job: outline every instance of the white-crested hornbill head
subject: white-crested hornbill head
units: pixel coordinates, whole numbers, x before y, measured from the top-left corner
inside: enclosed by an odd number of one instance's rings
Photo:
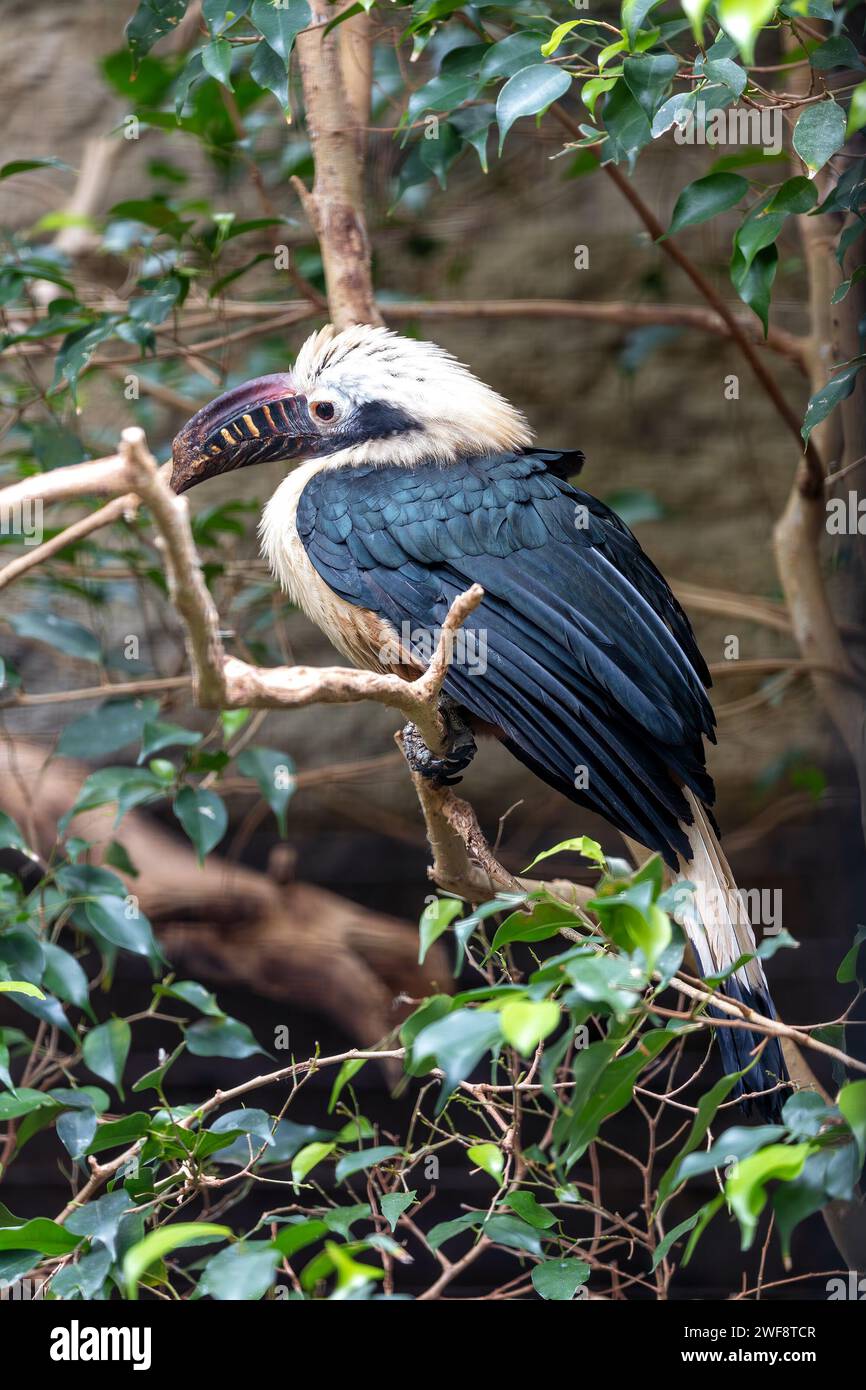
[[[202,408],[174,439],[172,485],[178,493],[216,475],[261,462],[281,460],[300,462],[319,458],[337,463],[383,463],[411,465],[422,460],[449,463],[460,457],[518,449],[532,441],[524,416],[443,349],[432,343],[411,340],[386,329],[360,325],[337,333],[329,326],[309,338],[301,348],[292,371],[260,377],[233,388]]]

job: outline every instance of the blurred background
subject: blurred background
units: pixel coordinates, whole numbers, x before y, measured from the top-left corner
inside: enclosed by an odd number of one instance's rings
[[[609,180],[589,178],[550,128],[517,130],[489,175],[465,158],[451,173],[447,192],[400,182],[405,158],[392,132],[393,56],[378,54],[369,150],[368,210],[377,294],[395,309],[395,327],[439,341],[525,412],[541,444],[585,451],[582,485],[617,509],[682,598],[714,673],[719,744],[709,752],[723,841],[741,887],[780,893],[781,925],[800,943],[773,956],[768,971],[778,1008],[789,1023],[836,1017],[848,999],[833,977],[863,914],[864,869],[856,781],[850,761],[804,674],[777,665],[797,654],[782,615],[771,538],[797,463],[792,443],[729,343],[691,328],[544,317],[414,316],[398,306],[416,300],[574,299],[602,304],[696,303],[691,287],[651,242]],[[179,200],[192,219],[286,219],[222,249],[221,277],[261,259],[225,285],[203,338],[234,338],[201,351],[183,350],[81,377],[78,409],[10,422],[0,445],[0,475],[34,454],[48,467],[110,452],[123,425],[141,423],[160,462],[190,412],[231,382],[285,367],[324,314],[279,327],[235,313],[238,303],[296,304],[298,280],[272,263],[275,239],[289,246],[294,273],[322,293],[321,263],[289,176],[311,173],[305,131],[258,105],[243,113],[243,138],[212,81],[196,88],[192,116],[200,130],[124,126],[149,82],[154,91],[195,32],[183,27],[143,62],[135,88],[121,37],[132,3],[7,0],[0,12],[0,116],[5,160],[55,156],[90,177],[42,167],[0,183],[0,225],[75,255],[78,275],[94,297],[122,297],[150,252],[125,204],[152,197]],[[219,853],[282,884],[324,889],[373,914],[353,928],[411,931],[429,891],[428,854],[418,807],[392,737],[397,720],[381,707],[363,705],[267,714],[255,738],[293,761],[297,781],[283,842],[253,783],[227,790],[232,829]],[[265,1039],[287,1024],[297,1056],[357,1044],[367,1020],[385,1016],[401,981],[418,994],[449,983],[444,955],[414,976],[408,935],[392,973],[358,946],[367,970],[345,980],[346,1001],[293,965],[274,986],[272,957],[244,960],[243,932],[221,923],[223,950],[179,912],[171,927],[193,975],[219,980],[221,1002]],[[258,555],[254,523],[285,467],[272,465],[230,475],[191,495],[202,556],[219,574],[222,610],[240,645],[259,660],[327,664],[335,659],[325,640],[275,593]],[[35,575],[3,593],[4,616],[35,607],[86,620],[100,635],[110,678],[172,674],[183,667],[182,638],[155,588],[143,592],[106,541],[56,568],[50,589]],[[504,865],[517,872],[540,850],[582,832],[622,855],[618,834],[536,782],[499,747],[484,747],[462,783]],[[93,667],[2,624],[0,649],[27,694],[90,687]],[[67,725],[92,711],[93,702],[22,703],[9,700],[0,713],[3,740],[26,742],[33,771]],[[682,183],[706,170],[704,156],[674,147],[667,138],[645,151],[634,178],[640,193],[664,224]],[[808,328],[801,250],[793,217],[785,233],[772,310],[775,328],[799,334]],[[682,244],[726,298],[732,216],[683,233]],[[42,1159],[37,1138],[30,1162],[11,1171],[15,1210],[27,1214],[30,1191],[63,1184]],[[798,1268],[832,1269],[839,1260],[815,1217],[794,1237]],[[679,1283],[680,1296],[714,1296],[720,1244],[703,1246]],[[408,1100],[390,1098],[386,1077],[368,1067],[358,1079],[367,1112],[387,1126]],[[121,760],[116,749],[101,748],[98,724],[65,746],[92,767]],[[193,1099],[216,1085],[214,1064],[186,1056],[177,1071]],[[793,361],[777,355],[773,364],[785,395],[800,412],[809,388]],[[827,542],[841,610],[855,608],[847,559]],[[203,729],[209,721],[180,690],[163,715]],[[324,896],[298,906],[303,930],[314,936],[333,907]],[[469,1188],[462,1171],[442,1172],[442,1209],[451,1213]],[[731,595],[765,600],[768,622],[743,617]],[[52,361],[35,354],[25,367],[45,387],[51,382]],[[251,1063],[219,1064],[220,1084],[245,1074]],[[119,655],[129,633],[141,638],[136,664]],[[127,963],[120,985],[133,995],[141,980]],[[128,400],[127,373],[142,377],[140,399]],[[575,873],[571,858],[547,864],[552,875]],[[202,283],[193,282],[188,312],[204,302]],[[725,398],[729,375],[740,378],[737,399]],[[355,995],[379,990],[374,1007]]]

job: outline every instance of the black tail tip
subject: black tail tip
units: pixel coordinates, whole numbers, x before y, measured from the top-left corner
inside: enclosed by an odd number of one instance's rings
[[[740,1099],[746,1116],[768,1123],[780,1122],[782,1109],[789,1092],[785,1084],[789,1078],[778,1037],[754,1033],[746,1029],[725,1026],[717,1030],[723,1068],[727,1074],[744,1073],[734,1086],[733,1097]],[[732,977],[725,982],[724,993],[727,997],[740,1002],[766,1017],[776,1019],[776,1013],[772,1001],[767,991],[750,989]],[[710,1009],[709,1014],[720,1017],[719,1012]]]

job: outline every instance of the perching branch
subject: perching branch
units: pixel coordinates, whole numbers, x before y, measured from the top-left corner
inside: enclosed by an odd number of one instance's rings
[[[182,620],[196,703],[206,708],[298,708],[314,704],[352,703],[370,699],[398,710],[405,719],[414,723],[433,752],[440,750],[445,733],[438,710],[439,697],[451,658],[455,634],[482,600],[483,590],[476,584],[455,599],[443,623],[433,656],[426,670],[415,681],[349,668],[257,667],[225,654],[218,611],[205,583],[190,526],[187,499],[177,496],[168,485],[169,464],[160,468],[148,450],[143,431],[135,426],[123,431],[118,455],[38,475],[0,491],[0,512],[25,495],[29,500],[58,501],[85,495],[89,487],[103,493],[119,492],[127,505],[130,492],[150,508],[164,560],[170,597]],[[448,882],[472,883],[481,897],[489,896],[493,858],[482,864],[484,878],[478,879],[480,846],[485,844],[477,825],[461,849],[452,829],[446,864]],[[436,844],[443,842],[447,821],[441,808],[432,802],[424,807],[428,822],[438,824]],[[510,877],[499,867],[495,882]]]

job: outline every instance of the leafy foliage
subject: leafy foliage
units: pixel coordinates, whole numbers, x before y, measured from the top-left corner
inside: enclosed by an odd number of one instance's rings
[[[0,876],[0,995],[16,1023],[0,1027],[0,1112],[8,1168],[36,1133],[48,1130],[81,1198],[67,1212],[25,1221],[0,1206],[0,1278],[47,1277],[49,1297],[69,1300],[173,1294],[226,1300],[399,1298],[409,1252],[455,1258],[495,1246],[511,1260],[519,1292],[569,1302],[605,1276],[591,1250],[599,1211],[583,1172],[627,1107],[661,1098],[651,1138],[687,1043],[710,1027],[705,1010],[666,1011],[661,996],[682,963],[683,945],[656,860],[635,873],[580,836],[538,855],[581,854],[598,876],[587,913],[539,889],[469,906],[450,896],[430,899],[419,923],[420,960],[440,941],[477,984],[419,1002],[386,1047],[399,1058],[414,1109],[404,1134],[381,1133],[360,1108],[353,1081],[371,1057],[312,1058],[281,1069],[295,1087],[320,1066],[334,1069],[322,1125],[297,1124],[287,1103],[277,1114],[255,1107],[254,1085],[239,1098],[191,1105],[172,1068],[186,1054],[263,1068],[261,1040],[196,981],[176,980],[135,897],[136,868],[123,845],[124,816],[139,806],[167,814],[203,860],[227,842],[230,795],[260,798],[283,835],[296,772],[288,752],[256,742],[250,710],[227,710],[187,728],[159,694],[124,693],[118,673],[147,678],[157,669],[155,652],[119,656],[103,640],[102,614],[114,603],[161,601],[165,586],[143,517],[118,521],[109,541],[72,543],[27,580],[25,608],[0,614],[17,645],[41,644],[113,690],[103,701],[65,724],[55,754],[94,762],[44,862],[19,826],[0,813],[0,847],[18,869]],[[821,218],[838,238],[839,304],[864,274],[849,255],[864,226],[865,175],[862,161],[839,151],[866,123],[866,82],[827,85],[837,70],[863,67],[839,9],[818,0],[659,3],[625,0],[615,22],[551,5],[404,0],[389,6],[411,65],[377,51],[373,120],[398,110],[388,165],[393,218],[425,205],[435,187],[511,157],[542,123],[561,132],[567,178],[615,165],[630,171],[655,141],[692,139],[707,152],[706,170],[673,195],[665,236],[679,239],[712,222],[730,232],[730,284],[768,333],[792,217]],[[154,160],[148,187],[87,224],[97,249],[122,267],[125,292],[98,302],[53,238],[63,213],[6,237],[0,255],[0,303],[4,309],[0,387],[13,414],[0,465],[10,479],[95,456],[104,444],[79,411],[94,379],[119,392],[116,368],[129,366],[143,397],[123,396],[147,425],[166,393],[196,404],[213,391],[191,354],[171,353],[177,327],[193,311],[213,324],[232,292],[283,299],[274,250],[291,241],[293,280],[322,293],[321,256],[305,228],[268,208],[267,187],[313,170],[302,122],[284,122],[299,100],[291,55],[311,15],[306,0],[203,0],[203,32],[183,54],[158,47],[183,21],[187,0],[141,0],[126,30],[126,47],[103,61],[104,78],[139,124],[202,149],[225,181],[250,167],[265,195],[261,215],[243,219],[189,190],[183,168]],[[641,1226],[602,1208],[604,1243],[634,1248],[642,1276],[663,1290],[714,1221],[733,1220],[748,1250],[771,1212],[785,1259],[799,1225],[833,1201],[851,1199],[866,1153],[866,1082],[841,1075],[834,1103],[811,1091],[790,1096],[778,1126],[729,1124],[733,1077],[693,1088],[685,1134],[660,1159],[653,1143],[645,1174],[652,1201]],[[256,660],[279,661],[283,638],[267,579],[250,575],[243,548],[257,504],[232,500],[197,512],[193,530],[208,582]],[[808,70],[791,140],[798,173],[757,149],[715,159],[712,123],[781,112],[757,59],[785,32],[785,63]],[[425,1210],[443,1159],[480,1173],[478,1207],[437,1222]],[[803,439],[852,393],[866,355],[828,365],[828,383],[807,403]],[[177,1046],[142,1076],[129,1076],[133,1044],[156,1011],[177,1030]],[[117,1017],[105,989],[124,955],[153,977],[133,1015]],[[245,376],[285,367],[279,315],[252,347]],[[115,807],[116,838],[102,856],[81,830],[85,812]],[[7,161],[0,178],[62,178],[67,166],[52,158]],[[232,1209],[261,1176],[268,1196],[252,1229],[239,1230]],[[18,352],[54,361],[53,378],[41,387],[19,369]],[[648,494],[629,494],[618,509],[631,520],[659,515]],[[858,986],[860,934],[838,969],[840,983]],[[814,44],[797,20],[832,20],[833,34]],[[0,698],[19,690],[22,677],[0,661]],[[385,5],[366,0],[336,13],[330,27]],[[713,1172],[721,1191],[702,1202],[698,1181]],[[658,339],[630,345],[633,369]],[[203,1220],[220,1193],[219,1221]]]

